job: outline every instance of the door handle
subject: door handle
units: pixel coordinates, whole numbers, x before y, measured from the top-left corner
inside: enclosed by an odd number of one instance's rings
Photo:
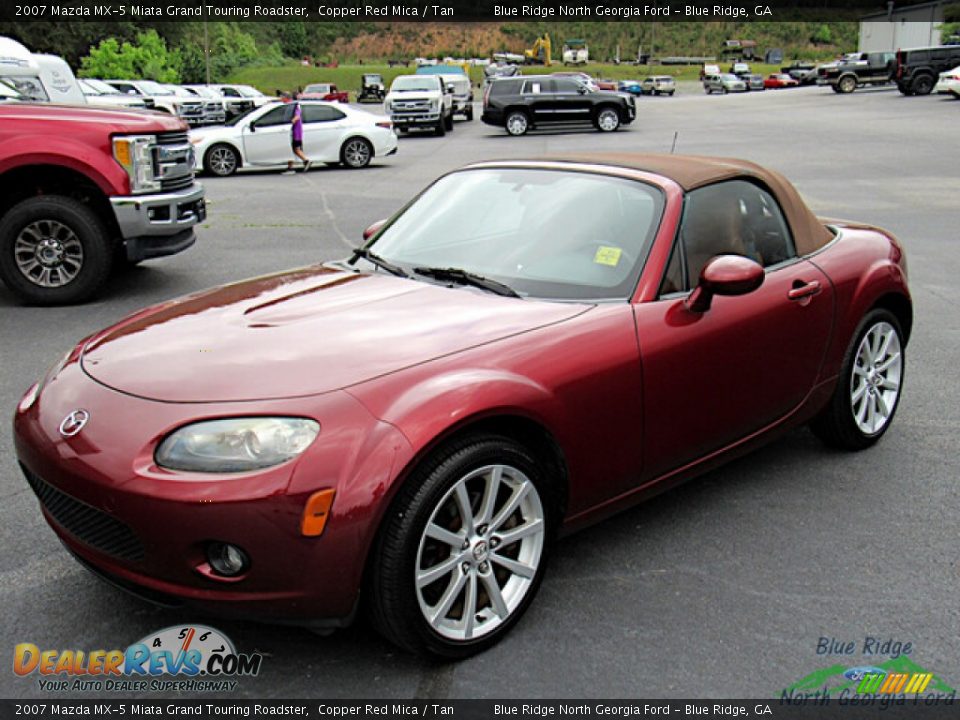
[[[821,289],[821,283],[815,280],[808,283],[799,280],[794,282],[794,287],[788,293],[789,300],[802,300],[813,296],[820,293]]]

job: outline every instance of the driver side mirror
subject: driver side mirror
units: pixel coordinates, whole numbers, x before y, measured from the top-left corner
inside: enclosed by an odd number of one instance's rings
[[[579,85],[578,90],[577,89],[578,94],[583,95],[587,93],[587,88],[581,85],[580,87]]]
[[[366,228],[363,232],[362,236],[364,241],[368,240],[374,235],[387,223],[387,219],[382,219],[375,222]]]
[[[455,92],[455,88],[453,84],[448,84],[447,86],[446,84],[445,92],[448,94],[452,94]]]
[[[763,283],[765,276],[763,267],[753,260],[739,255],[719,255],[708,261],[701,271],[698,285],[685,301],[685,306],[690,312],[701,314],[710,309],[713,296],[737,296],[747,294],[759,288]]]

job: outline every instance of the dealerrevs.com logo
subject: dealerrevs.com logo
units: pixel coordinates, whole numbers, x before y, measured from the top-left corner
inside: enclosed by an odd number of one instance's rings
[[[238,683],[237,677],[257,676],[264,656],[258,653],[243,654],[237,652],[231,640],[214,628],[201,625],[169,627],[147,636],[123,649],[103,650],[43,649],[30,642],[17,644],[14,649],[13,669],[15,674],[24,677],[36,676],[39,689],[48,692],[71,691],[233,691]]]

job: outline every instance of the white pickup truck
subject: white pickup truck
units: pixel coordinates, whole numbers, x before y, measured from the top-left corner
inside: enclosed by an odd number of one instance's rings
[[[432,128],[438,137],[453,129],[453,115],[454,109],[453,86],[444,84],[441,77],[437,75],[403,75],[395,78],[384,100],[384,109],[396,129],[401,133],[405,133],[411,128]]]

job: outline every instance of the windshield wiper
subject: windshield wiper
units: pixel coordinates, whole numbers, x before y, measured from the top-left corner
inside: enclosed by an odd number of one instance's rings
[[[349,262],[352,264],[357,258],[362,258],[398,277],[406,278],[410,277],[408,273],[398,266],[393,264],[366,248],[360,247],[353,250],[352,255]]]
[[[451,281],[457,283],[476,287],[504,296],[517,298],[521,297],[517,292],[507,285],[489,278],[457,268],[414,267],[413,271],[418,274],[442,281]]]

